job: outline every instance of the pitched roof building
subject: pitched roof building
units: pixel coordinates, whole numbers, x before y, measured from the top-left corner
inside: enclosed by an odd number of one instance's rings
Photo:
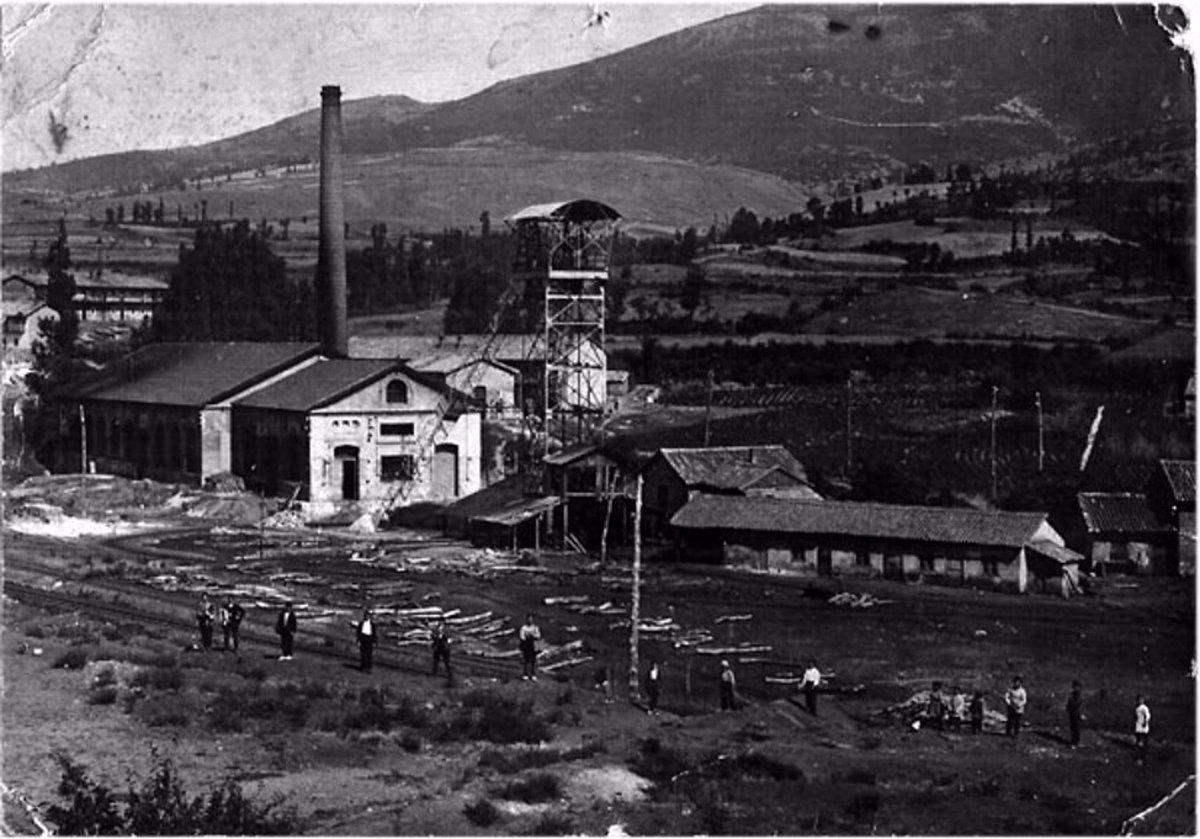
[[[679,538],[681,555],[691,560],[713,560],[763,571],[802,574],[839,574],[962,583],[979,581],[1012,586],[1023,592],[1039,581],[1067,593],[1077,585],[1079,555],[1068,549],[1043,512],[989,512],[966,509],[786,498],[701,495],[693,497],[669,522]]]

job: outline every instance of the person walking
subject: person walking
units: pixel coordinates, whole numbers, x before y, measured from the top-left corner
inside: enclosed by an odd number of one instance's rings
[[[1005,699],[1007,715],[1006,720],[1006,736],[1017,737],[1022,724],[1023,717],[1027,703],[1027,694],[1020,676],[1016,676],[1012,682],[1012,686],[1005,692]]]
[[[813,716],[817,716],[817,691],[821,681],[821,674],[814,661],[810,660],[809,664],[803,675],[801,686],[804,693],[807,711]]]
[[[1136,747],[1143,752],[1147,749],[1150,730],[1151,713],[1143,695],[1138,695],[1135,711],[1135,726],[1134,731]]]
[[[360,671],[367,673],[372,672],[374,651],[378,641],[377,629],[374,623],[373,614],[370,608],[364,608],[363,615],[356,627],[356,639],[360,654]]]
[[[1073,749],[1080,744],[1081,736],[1081,724],[1083,719],[1081,685],[1076,679],[1072,684],[1072,689],[1069,695],[1066,705],[1070,734],[1070,745]]]
[[[524,624],[520,628],[518,635],[523,664],[522,680],[537,680],[536,669],[536,664],[538,649],[538,643],[541,638],[540,630],[535,621],[533,613],[529,613]]]
[[[291,602],[287,602],[278,615],[276,623],[276,632],[280,638],[281,654],[278,660],[285,661],[293,660],[293,650],[294,638],[297,631],[297,618]]]
[[[736,710],[736,678],[728,660],[722,660],[719,683],[720,693],[720,711]]]
[[[200,603],[197,608],[196,616],[201,642],[202,649],[206,651],[212,647],[214,624],[214,611],[213,606],[206,593],[204,594]]]
[[[658,705],[660,694],[660,665],[656,659],[652,659],[646,675],[646,691],[648,703],[647,713],[653,715],[658,714]]]
[[[980,690],[975,690],[973,694],[969,709],[971,724],[971,729],[973,733],[978,734],[982,733],[986,706],[983,692]]]
[[[434,626],[431,633],[432,665],[431,675],[437,675],[439,662],[444,663],[447,681],[452,681],[452,673],[450,659],[450,639],[445,618],[441,617]]]

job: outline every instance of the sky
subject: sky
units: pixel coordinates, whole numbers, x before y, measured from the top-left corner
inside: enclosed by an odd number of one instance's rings
[[[402,94],[428,103],[460,98],[506,79],[590,60],[714,18],[748,9],[756,4],[644,3],[588,3],[500,4],[496,3],[344,4],[245,3],[234,5],[167,3],[151,5],[50,3],[3,5],[2,169],[8,171],[116,151],[166,148],[201,143],[241,133],[319,105],[319,89],[327,83],[341,86],[344,101],[384,94]]]

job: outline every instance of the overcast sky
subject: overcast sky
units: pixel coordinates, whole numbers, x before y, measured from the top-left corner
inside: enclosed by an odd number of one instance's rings
[[[322,84],[339,84],[346,100],[382,94],[404,94],[425,102],[460,98],[502,80],[595,58],[754,5],[681,3],[601,4],[559,2],[537,5],[434,3],[405,5],[289,4],[16,4],[3,6],[3,169],[10,170],[109,152],[201,143],[253,129],[317,105]],[[66,138],[57,151],[51,130],[51,114]]]

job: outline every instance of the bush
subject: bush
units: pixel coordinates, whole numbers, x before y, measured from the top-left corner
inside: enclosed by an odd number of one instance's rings
[[[870,820],[874,818],[880,806],[881,801],[879,793],[873,792],[867,792],[856,795],[847,806],[845,810],[846,814],[856,820]]]
[[[154,772],[136,789],[131,781],[127,794],[119,795],[88,777],[86,768],[74,763],[67,755],[59,753],[54,756],[63,771],[56,792],[66,803],[49,805],[46,817],[56,825],[62,835],[291,835],[300,827],[293,811],[276,812],[281,800],[260,804],[247,799],[232,779],[204,794],[188,797],[169,759],[159,761]]]
[[[547,741],[552,737],[549,725],[534,712],[531,700],[516,701],[488,691],[476,690],[463,697],[463,708],[440,724],[436,737],[441,742],[460,740],[481,740],[497,743],[513,743],[518,742],[533,743]]]
[[[737,756],[729,760],[719,760],[714,763],[704,772],[705,776],[721,779],[761,779],[792,782],[805,780],[802,770],[793,765],[781,762],[757,752],[749,752]]]
[[[542,772],[533,774],[527,777],[512,781],[494,791],[495,794],[508,800],[518,800],[528,804],[542,803],[555,800],[560,797],[562,790],[561,782],[557,776]]]
[[[40,625],[33,625],[25,629],[24,633],[27,637],[35,639],[43,639],[47,637],[47,634],[44,628]]]
[[[358,695],[356,706],[347,711],[334,727],[344,732],[351,731],[376,730],[386,732],[405,725],[420,729],[428,724],[428,716],[424,709],[409,695],[395,695],[386,688],[368,687]]]
[[[76,647],[68,650],[57,658],[52,666],[55,668],[78,670],[86,666],[89,658],[88,652],[80,648]]]
[[[157,690],[169,690],[176,691],[183,687],[184,681],[183,670],[173,663],[171,666],[152,666],[139,669],[130,680],[131,687],[150,688]]]
[[[151,727],[186,727],[190,722],[194,714],[194,709],[190,703],[182,701],[181,697],[172,695],[167,697],[161,696],[148,697],[137,704],[135,710],[138,717],[142,719],[145,724]]]
[[[119,692],[116,687],[111,685],[96,688],[91,691],[88,696],[88,704],[95,705],[107,705],[115,703]]]
[[[464,807],[464,813],[470,822],[479,827],[488,827],[500,820],[501,814],[497,807],[486,799],[478,799]]]
[[[208,707],[209,727],[216,731],[242,731],[244,720],[256,720],[281,723],[293,729],[301,728],[306,724],[309,706],[305,698],[292,692],[290,686],[265,688],[258,684],[253,684],[249,689],[239,690],[225,686],[221,686]]]
[[[545,813],[534,823],[521,833],[525,835],[536,836],[558,836],[571,835],[577,832],[574,823],[569,814],[565,813]]]
[[[696,768],[697,762],[683,752],[663,745],[657,738],[650,737],[641,741],[638,754],[629,762],[632,771],[658,784],[668,783],[679,774]]]

